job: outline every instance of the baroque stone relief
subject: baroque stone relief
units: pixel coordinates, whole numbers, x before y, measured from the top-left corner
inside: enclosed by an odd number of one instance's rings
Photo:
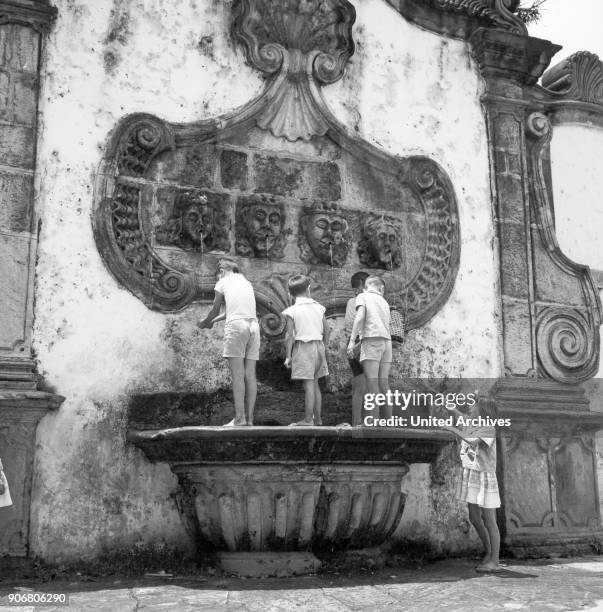
[[[423,325],[442,307],[452,290],[458,268],[460,237],[456,198],[449,179],[441,167],[428,157],[395,157],[358,138],[335,119],[320,94],[320,87],[340,78],[354,49],[350,31],[355,18],[353,6],[345,0],[290,1],[278,11],[266,0],[242,0],[234,4],[233,38],[244,46],[248,61],[269,76],[263,93],[233,114],[189,124],[170,123],[147,113],[125,117],[114,130],[96,179],[94,224],[95,238],[104,260],[115,277],[151,309],[172,312],[213,297],[214,272],[218,251],[240,258],[244,272],[254,285],[264,335],[276,336],[284,329],[279,316],[287,300],[286,279],[292,272],[311,272],[316,287],[312,294],[326,305],[329,315],[343,314],[350,295],[349,277],[359,269],[388,273],[388,292],[392,302],[406,304],[408,330]],[[312,140],[316,147],[297,148],[298,140]]]
[[[227,212],[215,202],[209,202],[207,195],[198,190],[193,190],[180,193],[175,196],[172,214],[165,225],[160,226],[157,230],[156,236],[158,243],[177,246],[185,250],[212,251],[228,252],[230,248],[229,232],[230,228],[230,222]]]
[[[335,205],[318,202],[309,207],[305,207],[300,217],[300,230],[298,234],[298,244],[302,261],[312,264],[322,263],[331,266],[342,267],[347,261],[351,243],[351,235],[350,226],[344,212]]]

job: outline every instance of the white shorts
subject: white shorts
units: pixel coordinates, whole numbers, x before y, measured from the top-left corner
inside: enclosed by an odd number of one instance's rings
[[[314,380],[328,375],[328,371],[324,343],[320,340],[306,342],[296,341],[292,349],[291,366],[291,376],[292,380]]]
[[[225,324],[224,331],[224,342],[223,357],[228,358],[243,358],[257,361],[259,359],[260,337],[260,331],[257,319],[236,319]]]
[[[372,360],[379,362],[388,363],[392,362],[392,341],[384,338],[364,338],[361,342],[359,361]]]

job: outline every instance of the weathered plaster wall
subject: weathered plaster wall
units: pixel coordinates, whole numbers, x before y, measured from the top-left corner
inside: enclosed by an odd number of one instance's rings
[[[561,249],[572,259],[579,263],[589,265],[595,274],[603,273],[603,250],[600,245],[603,234],[603,163],[601,156],[603,149],[603,128],[576,124],[555,126],[551,146],[551,158],[556,227],[556,231]],[[601,365],[598,376],[587,384],[592,409],[603,412],[603,365]],[[603,431],[598,437],[599,472],[599,490],[600,500],[603,508]]]
[[[560,247],[566,255],[578,263],[588,265],[597,277],[603,270],[603,251],[601,247],[601,238],[603,234],[603,206],[601,195],[603,188],[603,161],[600,156],[603,149],[603,127],[577,125],[561,125],[554,128],[551,144],[551,162],[556,231]],[[599,371],[598,378],[603,377],[603,365]]]
[[[46,383],[68,398],[59,412],[44,419],[39,428],[36,483],[33,497],[32,550],[51,560],[93,556],[107,548],[161,542],[185,549],[188,540],[172,496],[177,482],[166,466],[152,465],[138,452],[125,444],[125,400],[130,391],[213,390],[228,383],[226,368],[220,357],[220,333],[199,332],[194,325],[206,308],[199,305],[172,317],[153,313],[118,285],[102,264],[91,234],[92,185],[107,137],[117,121],[127,113],[146,111],[178,123],[212,117],[241,105],[262,89],[262,80],[247,67],[228,39],[230,2],[183,2],[122,0],[89,2],[58,0],[59,17],[48,43],[42,98],[37,201],[42,223],[36,291],[35,347],[40,371]],[[480,83],[466,46],[411,27],[382,0],[355,1],[358,15],[355,33],[357,49],[345,78],[324,92],[337,117],[368,140],[394,154],[426,154],[442,165],[452,178],[459,204],[462,243],[459,275],[452,296],[439,314],[424,329],[413,332],[397,360],[397,371],[414,375],[495,377],[500,371],[497,321],[496,278],[488,178],[486,135],[479,103]],[[452,496],[451,470],[455,459],[447,456],[431,478],[429,466],[414,466],[404,483],[410,494],[402,532],[410,536],[422,535],[453,550],[466,545],[466,519]]]
[[[554,128],[551,146],[551,156],[557,237],[563,251],[575,261],[589,265],[592,269],[603,270],[603,251],[599,246],[603,234],[603,205],[601,201],[601,193],[603,189],[603,162],[600,155],[603,150],[603,128],[583,125],[561,125]]]

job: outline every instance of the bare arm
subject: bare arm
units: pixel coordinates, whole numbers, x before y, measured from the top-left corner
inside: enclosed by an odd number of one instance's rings
[[[290,368],[291,366],[291,360],[294,337],[293,322],[292,318],[285,314],[286,318],[286,358],[284,363],[285,367]]]
[[[204,320],[198,323],[198,327],[202,329],[208,329],[212,327],[218,317],[221,308],[224,303],[224,295],[216,290],[213,304],[211,309],[207,315]]]
[[[364,305],[362,305],[357,308],[356,312],[356,316],[353,324],[352,331],[348,345],[348,353],[350,353],[354,346],[356,337],[357,337],[360,331],[364,326],[366,314],[366,309]]]
[[[328,344],[329,339],[330,335],[330,329],[327,323],[327,319],[323,314],[323,343],[326,347]]]

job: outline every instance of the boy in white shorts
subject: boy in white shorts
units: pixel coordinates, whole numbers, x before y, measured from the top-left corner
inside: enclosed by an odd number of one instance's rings
[[[359,360],[362,364],[367,381],[367,387],[368,393],[375,394],[381,393],[386,394],[389,390],[389,376],[392,359],[392,347],[390,331],[390,308],[383,296],[385,289],[385,284],[379,276],[369,276],[365,282],[365,290],[356,297],[356,314],[348,347],[348,354],[352,356],[355,336],[360,335],[361,339],[360,356]],[[387,418],[392,415],[392,405],[384,405],[381,411],[381,415],[374,413],[374,418]]]
[[[198,324],[200,328],[211,328],[215,322],[225,319],[223,357],[228,359],[232,380],[235,411],[235,418],[225,425],[230,426],[252,425],[254,409],[257,394],[256,363],[259,358],[260,332],[256,314],[256,302],[252,285],[239,271],[236,262],[228,259],[220,259],[216,275],[218,280],[215,286],[215,296],[212,308],[204,320]],[[226,307],[224,313],[219,315],[222,304]]]
[[[303,421],[291,424],[301,426],[322,425],[321,411],[322,399],[318,379],[328,374],[325,346],[328,342],[329,329],[325,317],[326,308],[310,297],[310,278],[303,275],[297,275],[290,278],[288,284],[289,292],[296,302],[282,312],[287,321],[286,338],[286,355],[285,366],[291,369],[292,380],[302,380],[305,394],[305,417]]]

